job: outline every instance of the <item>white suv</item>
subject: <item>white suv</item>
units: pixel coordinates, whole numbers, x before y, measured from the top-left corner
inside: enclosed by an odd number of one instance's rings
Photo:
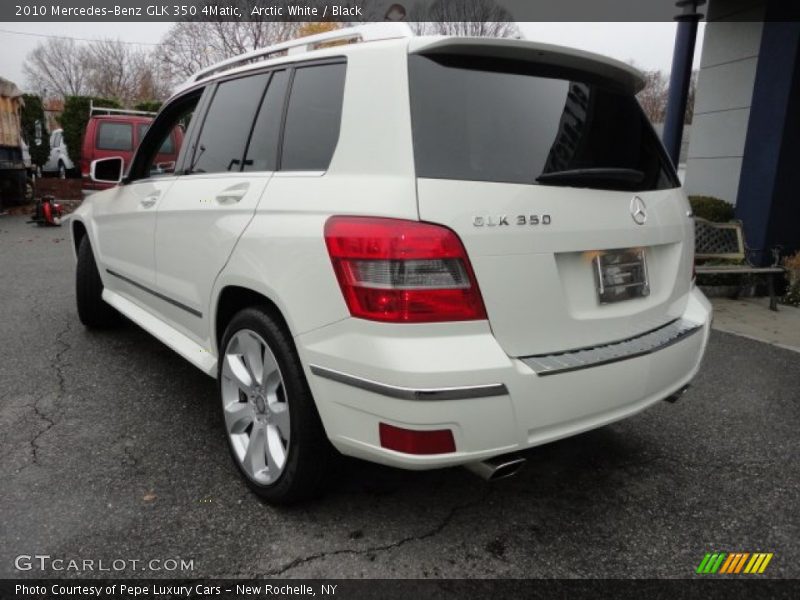
[[[321,489],[336,451],[408,470],[467,464],[487,478],[510,474],[519,466],[518,451],[608,424],[682,392],[697,371],[709,336],[710,305],[693,284],[693,224],[688,203],[671,165],[634,96],[643,83],[638,73],[623,63],[575,50],[517,40],[406,36],[401,25],[377,24],[309,37],[241,56],[201,71],[163,106],[127,170],[120,159],[102,159],[92,165],[93,178],[122,184],[92,196],[76,211],[71,225],[77,259],[77,296],[79,319],[89,327],[109,326],[122,313],[218,381],[221,416],[235,463],[251,487],[271,502],[293,502]],[[176,164],[154,165],[159,147],[175,127],[187,128]]]

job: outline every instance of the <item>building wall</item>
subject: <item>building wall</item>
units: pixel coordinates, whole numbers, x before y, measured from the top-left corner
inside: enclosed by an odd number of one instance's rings
[[[687,160],[685,187],[688,194],[716,196],[735,205],[737,195],[759,53],[763,24],[758,20],[763,18],[766,0],[711,0],[706,7],[707,21],[699,71],[692,131]]]

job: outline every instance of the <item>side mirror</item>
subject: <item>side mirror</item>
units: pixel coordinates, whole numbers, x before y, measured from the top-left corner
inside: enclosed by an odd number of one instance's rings
[[[90,167],[90,179],[95,182],[104,183],[119,184],[123,178],[124,162],[123,157],[110,157],[92,161]]]

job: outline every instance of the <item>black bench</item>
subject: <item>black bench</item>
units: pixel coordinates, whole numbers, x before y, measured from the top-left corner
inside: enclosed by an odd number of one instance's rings
[[[776,275],[784,273],[785,269],[778,265],[779,255],[777,248],[772,250],[773,264],[768,267],[755,267],[749,261],[749,250],[745,243],[741,221],[733,221],[726,223],[717,223],[695,217],[695,261],[701,261],[721,259],[738,261],[744,264],[716,265],[697,264],[695,270],[696,274],[706,274],[743,275],[748,274],[761,275],[766,278],[770,300],[769,308],[774,311],[778,311],[774,279]]]

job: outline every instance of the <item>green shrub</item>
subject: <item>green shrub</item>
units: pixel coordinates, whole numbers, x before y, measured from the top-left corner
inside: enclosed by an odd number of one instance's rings
[[[135,110],[149,112],[158,112],[162,104],[160,101],[151,100],[153,101],[143,101],[136,104],[133,108]]]
[[[23,136],[28,146],[32,164],[41,166],[45,164],[49,157],[50,150],[49,137],[46,130],[46,123],[42,100],[39,96],[28,94],[23,95],[24,106],[21,112],[21,119]],[[37,120],[39,123],[40,144],[36,146],[36,126]]]
[[[727,222],[734,219],[734,207],[729,203],[721,199],[709,196],[689,196],[689,200],[695,217],[699,217],[714,222]]]
[[[793,306],[800,307],[800,250],[791,256],[786,257],[783,262],[784,266],[787,268],[788,284],[786,293],[782,299],[782,303]]]
[[[60,119],[64,134],[64,140],[67,144],[69,156],[76,165],[80,162],[83,138],[89,117],[90,103],[94,101],[94,105],[111,108],[119,108],[120,104],[116,100],[103,98],[84,96],[69,96],[65,98],[64,109]]]

